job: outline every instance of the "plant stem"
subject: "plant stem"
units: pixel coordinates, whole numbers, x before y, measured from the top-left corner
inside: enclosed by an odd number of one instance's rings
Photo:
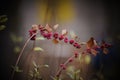
[[[72,58],[74,58],[74,55],[72,56],[66,60],[66,62],[62,65],[67,65],[69,63],[69,59]],[[60,67],[56,74],[57,77],[57,75],[61,76],[59,74],[61,73],[63,69],[61,68],[63,67]],[[59,78],[59,77],[58,76],[58,78]]]
[[[17,66],[23,53],[23,52],[31,38],[36,35],[37,35],[38,32],[35,33],[27,39],[19,55],[15,64],[15,67]],[[15,71],[15,69],[14,69],[12,73],[11,80],[13,80],[14,75]]]

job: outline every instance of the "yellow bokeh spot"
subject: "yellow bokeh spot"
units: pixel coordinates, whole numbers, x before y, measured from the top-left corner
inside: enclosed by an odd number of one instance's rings
[[[88,64],[91,62],[91,58],[90,55],[86,55],[84,59],[85,59],[85,63]]]

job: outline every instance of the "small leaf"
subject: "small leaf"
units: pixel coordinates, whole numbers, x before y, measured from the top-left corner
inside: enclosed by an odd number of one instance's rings
[[[71,73],[67,73],[68,76],[72,79],[74,79],[74,77]]]
[[[68,31],[65,29],[62,30],[62,35],[64,35],[64,36],[68,34]]]
[[[44,65],[44,67],[49,68],[49,65]]]
[[[46,31],[51,32],[52,32],[52,27],[51,29],[50,25],[46,24],[45,29]]]
[[[19,53],[20,51],[20,47],[16,46],[15,48],[14,46],[14,51],[15,53]]]
[[[32,50],[37,51],[44,51],[42,48],[38,47],[34,47],[34,49]]]
[[[60,42],[56,39],[54,39],[52,40],[54,44],[58,44]]]
[[[55,24],[57,25],[53,25],[55,26],[53,27],[55,31],[59,26],[59,24]]]
[[[0,16],[0,23],[6,22],[8,20],[7,15],[4,15]]]
[[[45,40],[45,38],[41,36],[39,37],[37,37],[36,40]]]
[[[80,73],[80,69],[75,72],[76,74]]]
[[[24,71],[18,68],[20,67],[16,66],[14,67],[13,65],[12,68],[13,68],[15,72],[22,72]]]
[[[4,30],[6,27],[5,25],[0,25],[0,31]]]
[[[35,61],[32,62],[34,67],[37,67],[37,63],[36,65]]]

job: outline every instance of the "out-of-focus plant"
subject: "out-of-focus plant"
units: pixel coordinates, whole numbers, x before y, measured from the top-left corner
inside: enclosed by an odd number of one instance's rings
[[[0,31],[5,29],[6,28],[5,24],[7,20],[8,20],[7,15],[0,15]]]
[[[14,33],[11,33],[10,36],[10,38],[15,45],[13,50],[15,54],[16,53],[19,53],[21,49],[17,44],[22,42],[23,40],[24,39],[20,36],[18,36]]]
[[[45,64],[46,65],[37,65],[33,60],[33,70],[30,70],[29,72],[28,79],[31,80],[43,80],[43,77],[42,79],[41,74],[40,69],[45,68],[49,68],[49,66]]]
[[[76,70],[75,69],[73,66],[68,66],[66,70],[67,75],[73,80],[83,80],[83,79],[80,75],[80,69]]]
[[[74,47],[76,49],[73,51],[73,55],[72,55],[67,59],[66,60],[64,63],[60,64],[60,66],[54,77],[51,78],[54,80],[61,80],[61,75],[63,70],[66,70],[68,66],[66,65],[72,62],[82,54],[84,55],[85,54],[87,55],[88,54],[96,56],[99,52],[100,49],[104,54],[108,54],[109,52],[108,48],[111,47],[111,44],[109,44],[104,41],[103,41],[100,43],[99,43],[92,37],[86,42],[81,42],[80,38],[73,32],[70,33],[71,37],[71,39],[68,38],[68,31],[65,29],[64,29],[60,32],[59,33],[57,32],[56,31],[59,25],[57,24],[52,27],[48,24],[47,23],[45,27],[44,27],[41,25],[33,25],[31,29],[29,30],[29,34],[30,36],[25,43],[22,49],[21,50],[16,62],[15,66],[18,66],[18,64],[23,53],[23,52],[27,45],[30,40],[34,42],[37,40],[42,39],[42,40],[46,39],[49,40],[51,39],[54,44],[60,44],[58,43],[62,42],[66,44],[68,44]],[[40,78],[40,73],[38,72],[40,67],[38,66],[34,63],[33,62],[34,66],[34,70],[35,71],[31,72],[31,77],[36,79],[39,78]],[[83,80],[83,78],[79,76],[78,75],[80,71],[79,69],[77,70],[72,73],[67,73],[72,76],[70,77],[75,80]],[[43,51],[43,49],[39,47],[35,47],[34,45],[33,50],[36,51]],[[91,57],[87,56],[85,58],[86,63],[88,64],[90,62],[90,58]],[[41,37],[42,38],[37,38],[37,36],[38,32]],[[83,47],[85,47],[83,51],[81,51],[82,46]],[[14,75],[14,70],[13,73]]]

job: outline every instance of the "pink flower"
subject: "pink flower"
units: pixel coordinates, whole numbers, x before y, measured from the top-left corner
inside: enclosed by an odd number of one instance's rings
[[[47,39],[51,39],[52,35],[52,33],[50,31],[47,35]]]
[[[36,39],[36,35],[34,35],[37,32],[37,30],[33,30],[31,29],[31,30],[29,30],[29,35],[30,35],[30,38],[32,35],[33,37],[31,38],[31,40],[35,40]],[[34,35],[34,36],[33,35]]]
[[[47,33],[44,33],[42,34],[44,38],[47,38],[48,34],[47,36]]]
[[[73,58],[69,58],[69,62],[72,62],[73,60]]]
[[[53,36],[56,40],[59,36],[59,34],[58,33],[54,33]]]
[[[64,71],[66,68],[66,66],[64,64],[60,64],[60,66]]]
[[[73,45],[75,47],[79,46],[77,45],[79,44],[75,42]]]
[[[79,48],[77,49],[81,48],[81,47],[79,43],[76,48]]]
[[[64,39],[65,44],[66,43],[68,43],[68,38],[66,36]]]
[[[74,52],[75,59],[76,58],[77,58],[79,54],[77,53],[79,52]]]
[[[72,44],[74,43],[74,40],[70,40],[69,43]]]
[[[59,37],[59,40],[63,40],[64,38],[63,34],[62,36],[61,34]]]

